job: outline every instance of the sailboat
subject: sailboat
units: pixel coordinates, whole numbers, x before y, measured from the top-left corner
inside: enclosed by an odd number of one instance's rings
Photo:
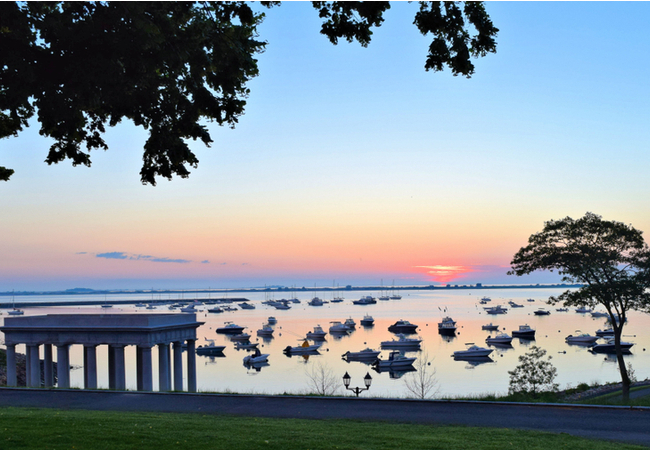
[[[13,291],[12,292],[12,310],[8,311],[8,315],[16,316],[25,314],[24,313],[24,311],[15,308],[15,301]]]
[[[401,300],[402,298],[398,291],[395,291],[394,283],[394,279],[393,281],[393,285],[392,294],[390,297],[391,300]]]

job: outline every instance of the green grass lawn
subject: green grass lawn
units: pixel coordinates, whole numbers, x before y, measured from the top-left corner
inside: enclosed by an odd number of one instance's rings
[[[15,408],[0,409],[0,449],[156,449],[225,449],[232,450],[271,449],[285,450],[328,449],[442,449],[446,450],[457,449],[573,449],[598,450],[639,449],[644,447],[584,439],[561,434],[490,428],[437,426],[344,420],[323,420],[277,419],[189,414],[106,412]]]

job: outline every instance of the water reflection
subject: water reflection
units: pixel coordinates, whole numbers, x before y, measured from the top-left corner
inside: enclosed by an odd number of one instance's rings
[[[253,374],[256,372],[260,372],[263,367],[267,367],[270,366],[269,362],[265,361],[266,362],[254,363],[243,363],[244,367],[246,367],[249,374]]]
[[[480,357],[472,357],[454,356],[454,361],[463,361],[468,363],[466,367],[468,369],[472,369],[477,366],[481,364],[491,363],[496,362],[492,358],[488,356]]]

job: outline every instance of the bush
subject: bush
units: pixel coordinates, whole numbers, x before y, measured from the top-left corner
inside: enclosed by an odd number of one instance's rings
[[[510,376],[509,390],[509,394],[528,394],[534,397],[543,392],[556,392],[559,384],[553,383],[557,374],[557,370],[551,363],[552,356],[544,359],[547,351],[536,346],[532,346],[530,351],[518,358],[520,364],[512,371],[507,371]]]

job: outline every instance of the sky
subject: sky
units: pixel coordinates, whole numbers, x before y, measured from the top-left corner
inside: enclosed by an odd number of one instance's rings
[[[321,34],[318,14],[309,3],[286,3],[267,11],[258,36],[269,43],[259,58],[260,75],[247,84],[251,91],[244,114],[235,129],[209,124],[213,146],[191,143],[200,163],[187,179],[159,180],[157,187],[140,184],[139,173],[147,132],[126,122],[106,131],[107,151],[92,151],[92,168],[74,167],[67,161],[49,167],[44,162],[51,141],[38,135],[37,122],[17,137],[0,140],[0,164],[17,170],[10,181],[0,184],[0,290],[55,290],[79,287],[102,289],[229,288],[270,285],[302,286],[554,283],[559,281],[556,274],[536,273],[526,277],[506,276],[512,256],[549,220],[582,216],[588,211],[650,233],[650,125],[650,36],[647,32],[650,2],[498,2],[485,5],[499,31],[497,53],[474,61],[477,70],[471,79],[423,70],[430,38],[421,35],[412,23],[418,4],[394,3],[367,48],[342,42],[335,47]]]

